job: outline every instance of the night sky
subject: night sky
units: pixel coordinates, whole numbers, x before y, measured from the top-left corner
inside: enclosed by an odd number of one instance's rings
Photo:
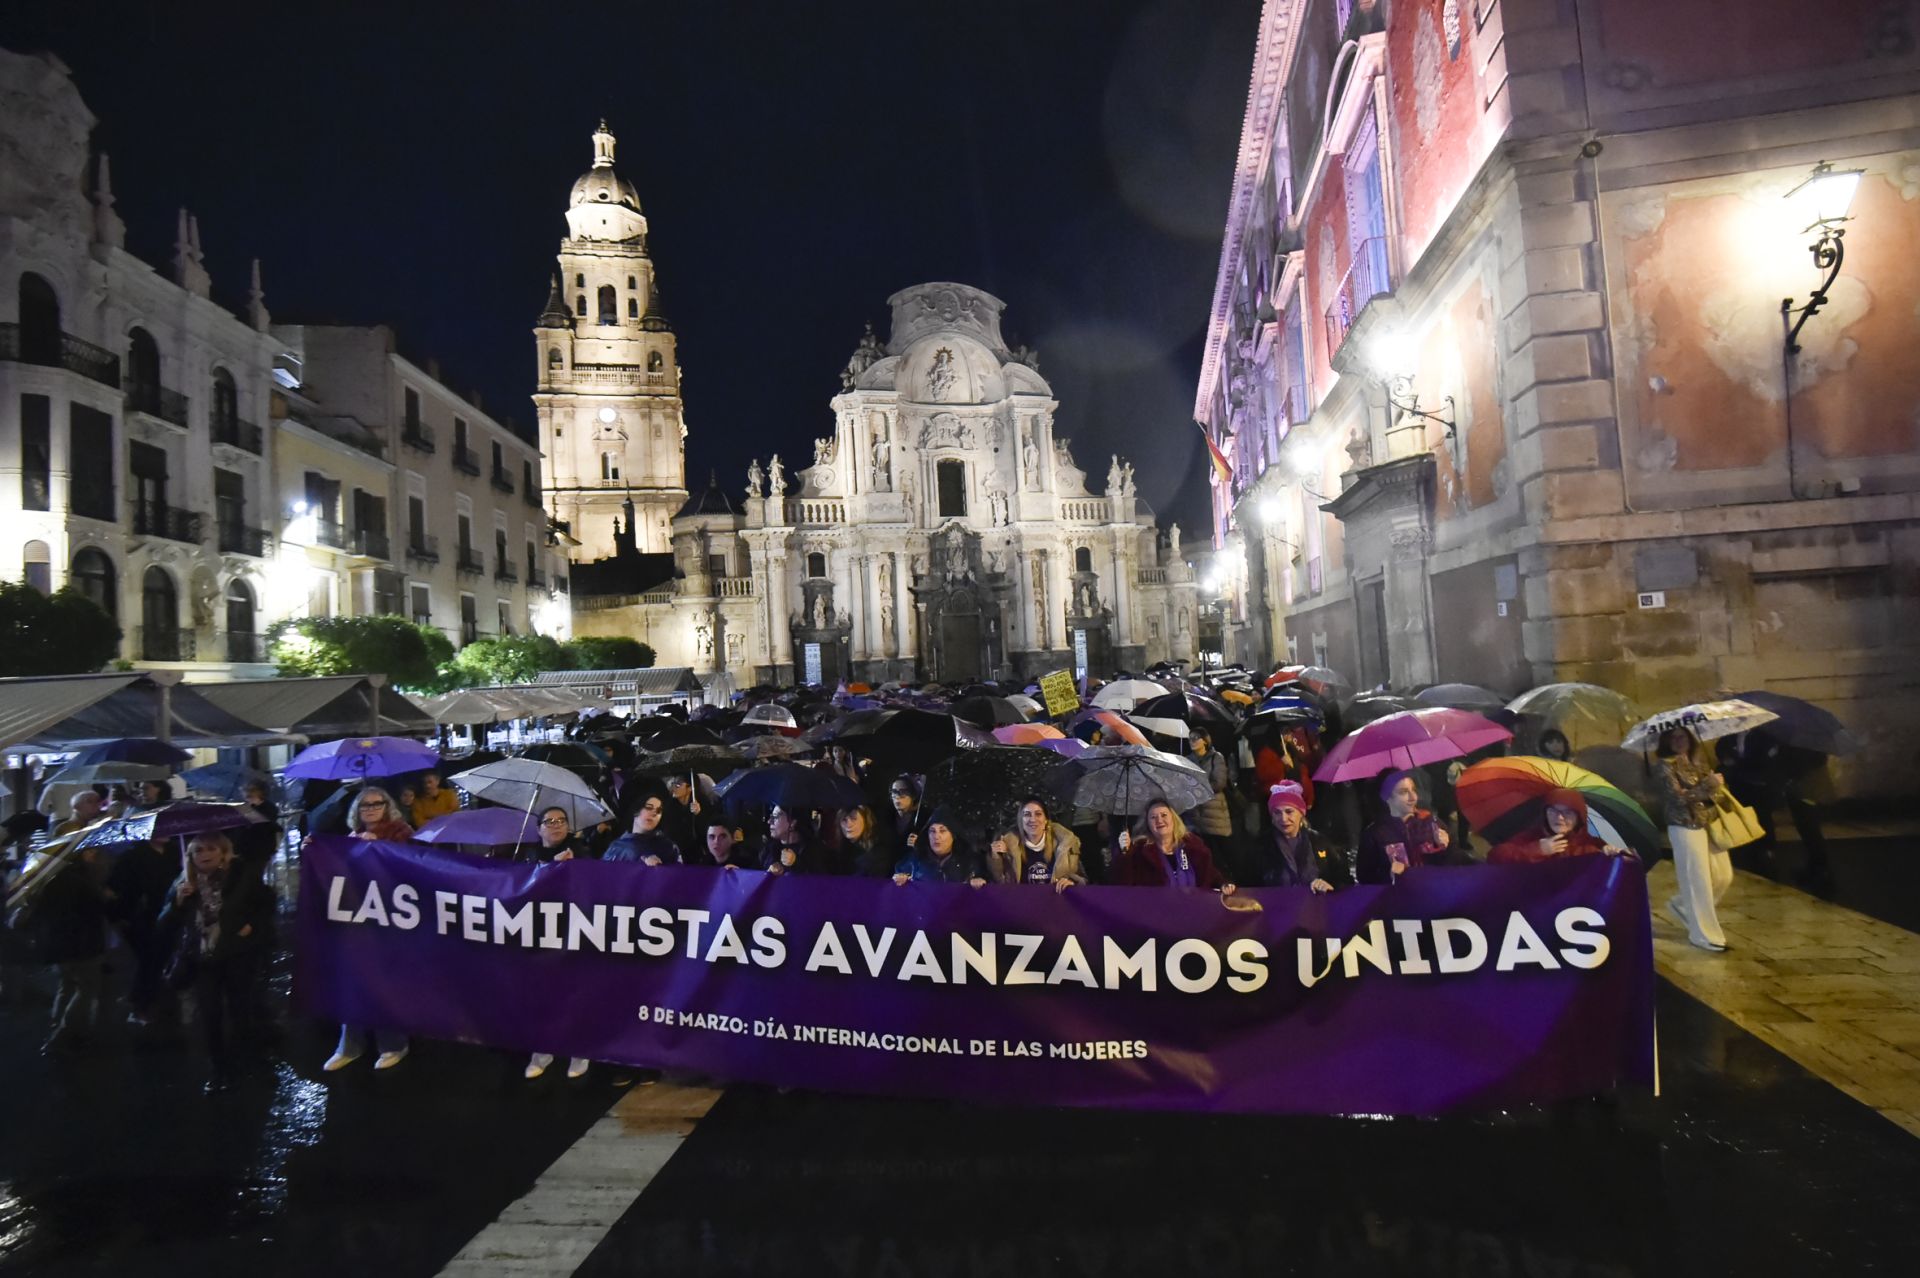
[[[1004,299],[1008,342],[1035,344],[1081,464],[1097,477],[1114,450],[1135,459],[1142,496],[1195,535],[1206,528],[1205,459],[1191,409],[1257,26],[1259,0],[932,4],[348,5],[301,17],[291,5],[134,5],[14,0],[0,17],[0,44],[17,51],[51,50],[67,64],[96,117],[95,149],[108,151],[131,250],[154,264],[170,263],[177,207],[197,213],[218,301],[243,306],[249,258],[262,258],[268,304],[276,319],[393,324],[409,357],[438,356],[446,379],[529,432],[535,356],[530,327],[543,306],[570,184],[591,162],[590,133],[603,115],[618,138],[617,168],[638,186],[663,295],[685,370],[689,484],[697,490],[713,467],[729,491],[742,489],[748,454],[811,458],[810,440],[833,427],[828,401],[866,321],[885,335],[888,294],[923,280],[970,282]]]

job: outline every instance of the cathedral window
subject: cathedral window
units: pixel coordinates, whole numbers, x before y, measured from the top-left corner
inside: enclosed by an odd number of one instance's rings
[[[811,578],[825,578],[827,574],[827,561],[824,553],[814,552],[807,555],[807,575]]]
[[[561,351],[557,348],[549,348],[547,361],[550,368],[559,368],[563,366],[563,357]]]
[[[628,297],[627,302],[627,311],[629,319],[635,319],[639,318],[637,298]]]
[[[576,287],[584,288],[585,284],[584,273],[580,274],[576,274]]]
[[[617,484],[621,479],[621,457],[618,452],[606,451],[601,454],[601,478],[603,483],[610,484]]]
[[[616,291],[612,285],[602,285],[598,291],[599,324],[604,325],[618,324]]]
[[[587,315],[587,302],[584,294],[580,294],[576,300],[576,306],[577,316],[583,318]]]
[[[1090,547],[1082,546],[1075,549],[1075,572],[1092,572],[1092,556]]]
[[[942,460],[937,465],[937,486],[939,516],[945,518],[966,516],[967,511],[966,477],[965,463],[957,460]]]
[[[627,289],[632,290],[637,289],[637,277],[629,275],[627,279]]]

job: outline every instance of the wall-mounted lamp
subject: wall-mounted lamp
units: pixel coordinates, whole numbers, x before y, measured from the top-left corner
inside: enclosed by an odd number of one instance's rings
[[[1819,232],[1809,248],[1816,269],[1826,273],[1805,304],[1796,308],[1792,296],[1781,301],[1783,325],[1792,320],[1784,341],[1789,356],[1801,351],[1797,338],[1809,319],[1825,306],[1844,261],[1844,230],[1842,224],[1850,220],[1850,209],[1864,170],[1837,170],[1824,160],[1816,164],[1808,177],[1786,194],[1795,221],[1804,225],[1803,233]]]
[[[1377,379],[1385,391],[1390,411],[1390,425],[1406,415],[1442,425],[1450,442],[1457,437],[1456,406],[1452,396],[1443,397],[1443,410],[1436,412],[1421,408],[1411,372],[1417,365],[1417,349],[1410,335],[1400,331],[1387,331],[1376,337],[1369,348]]]

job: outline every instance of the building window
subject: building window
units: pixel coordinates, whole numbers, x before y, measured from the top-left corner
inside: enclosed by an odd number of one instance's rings
[[[232,374],[223,368],[216,368],[213,373],[210,412],[210,423],[217,433],[223,428],[230,430],[238,420],[237,389]]]
[[[249,638],[255,634],[256,616],[255,601],[251,591],[243,580],[235,579],[228,587],[225,595],[226,627],[229,636],[244,636]],[[236,646],[230,640],[229,647],[229,660],[252,660],[251,656],[233,656]]]
[[[636,298],[629,297],[627,301],[627,311],[629,319],[635,319],[639,318],[638,304]]]
[[[213,471],[216,524],[222,546],[239,546],[241,539],[238,534],[245,526],[245,501],[244,478],[240,473],[217,468]]]
[[[827,560],[824,553],[814,552],[807,555],[807,575],[811,578],[825,578],[827,574]]]
[[[51,401],[48,396],[23,394],[20,404],[22,509],[41,511],[50,510],[50,435]]]
[[[1091,548],[1084,546],[1076,548],[1074,554],[1075,572],[1093,572]]]
[[[576,312],[578,317],[583,318],[587,316],[587,304],[585,294],[579,294],[576,299]]]
[[[937,479],[938,511],[941,518],[964,517],[967,512],[966,476],[965,463],[957,460],[942,460],[937,465]]]
[[[620,453],[609,451],[601,453],[601,479],[604,484],[618,484],[621,479],[621,458]]]
[[[511,620],[511,606],[508,600],[497,600],[497,613],[498,633],[502,635],[511,635],[513,631]]]
[[[479,636],[477,620],[477,607],[474,595],[463,593],[460,597],[460,638],[462,645],[474,642]]]
[[[549,367],[557,369],[563,367],[563,357],[561,351],[557,348],[549,348],[547,360]]]
[[[430,597],[430,589],[428,585],[415,583],[410,588],[410,603],[411,617],[415,624],[423,626],[431,626],[432,620]]]
[[[727,557],[723,554],[708,555],[708,570],[710,575],[716,578],[722,578],[728,575]]]
[[[151,661],[179,660],[178,632],[179,628],[177,594],[173,579],[165,569],[153,565],[146,570],[142,584],[142,658]]]
[[[21,274],[18,287],[19,313],[20,357],[24,362],[55,366],[60,362],[62,329],[59,299],[51,284],[41,276],[30,272]]]
[[[462,458],[469,450],[469,427],[467,421],[457,416],[453,420],[454,442],[454,449],[456,460]]]
[[[23,580],[25,584],[43,594],[50,594],[52,589],[50,547],[44,540],[30,540],[23,547]]]
[[[423,498],[415,496],[408,496],[408,527],[410,548],[417,550],[427,547],[427,523],[425,502]]]
[[[585,284],[584,273],[576,273],[576,287],[584,288]]]
[[[71,487],[69,505],[75,515],[116,523],[120,516],[115,501],[117,472],[112,418],[100,411],[74,402],[70,407],[70,449]]]
[[[648,353],[647,370],[650,374],[657,374],[663,371],[664,365],[664,359],[662,353],[656,350]]]
[[[616,289],[611,285],[602,285],[598,291],[599,325],[614,325],[618,323]]]
[[[71,562],[70,583],[111,617],[118,618],[117,577],[112,560],[100,550],[89,547],[78,551]]]
[[[627,289],[632,290],[637,289],[637,278],[630,274],[627,278]]]
[[[155,403],[161,385],[160,360],[156,341],[146,329],[136,327],[129,332],[126,379],[127,396],[137,403]]]

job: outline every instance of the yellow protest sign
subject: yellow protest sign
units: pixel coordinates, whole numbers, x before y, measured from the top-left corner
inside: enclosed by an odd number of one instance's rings
[[[1080,707],[1081,703],[1076,690],[1073,673],[1063,669],[1043,676],[1038,683],[1049,717],[1059,717],[1070,713]]]

